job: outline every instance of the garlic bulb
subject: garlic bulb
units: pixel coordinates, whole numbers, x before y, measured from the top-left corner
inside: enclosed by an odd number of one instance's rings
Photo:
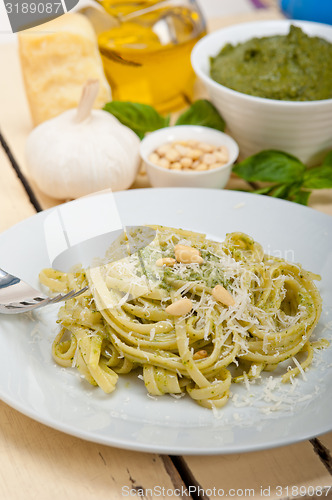
[[[98,81],[88,81],[83,91],[81,100],[78,108],[67,111],[56,117],[43,123],[34,129],[28,138],[26,146],[26,156],[28,169],[41,191],[52,197],[60,199],[72,199],[111,187],[113,191],[127,189],[132,184],[136,176],[140,161],[139,152],[139,139],[133,131],[123,125],[112,115],[106,111],[91,109],[98,92]]]

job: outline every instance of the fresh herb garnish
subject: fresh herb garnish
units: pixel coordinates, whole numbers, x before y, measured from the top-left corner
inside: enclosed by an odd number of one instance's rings
[[[303,174],[306,168],[298,159],[291,155],[279,151],[271,150],[266,150],[247,158],[234,167],[234,172],[241,177],[248,181],[274,182],[279,183],[290,183],[298,181]]]
[[[145,104],[131,102],[113,101],[105,105],[104,110],[112,114],[124,125],[131,129],[142,139],[147,132],[151,132],[169,126],[170,117],[164,117],[157,112],[153,107]]]
[[[284,152],[273,150],[266,150],[249,157],[239,163],[233,168],[233,172],[248,182],[267,182],[269,185],[253,191],[254,193],[268,195],[278,198],[285,199],[301,204],[307,205],[312,189],[317,189],[332,188],[332,152],[328,153],[321,166],[309,168],[298,159],[290,154]]]
[[[321,166],[309,169],[305,172],[303,185],[305,188],[314,189],[332,188],[332,151],[330,151],[325,158]]]
[[[205,99],[201,99],[196,101],[183,113],[179,116],[175,124],[176,125],[199,125],[219,130],[220,131],[224,131],[225,127],[225,121],[211,102]]]
[[[170,116],[164,117],[156,111],[156,109],[149,105],[131,102],[113,101],[105,105],[104,110],[112,114],[124,125],[130,128],[142,139],[146,133],[151,132],[169,126],[170,122]],[[207,100],[202,99],[196,101],[184,112],[177,119],[175,125],[199,125],[208,127],[223,131],[225,127],[225,122],[213,104]]]

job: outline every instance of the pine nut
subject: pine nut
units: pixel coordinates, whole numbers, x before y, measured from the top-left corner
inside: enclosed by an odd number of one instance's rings
[[[149,157],[149,161],[152,163],[156,163],[157,164],[160,158],[158,154],[156,153],[151,153]]]
[[[213,288],[212,293],[212,295],[215,300],[229,307],[229,306],[233,306],[235,305],[235,301],[232,295],[221,285],[217,285]]]
[[[199,255],[192,255],[191,259],[191,263],[196,263],[201,265],[204,261],[204,259]]]
[[[158,161],[157,165],[167,169],[170,168],[170,162],[165,158],[160,158]]]
[[[216,162],[217,160],[215,154],[207,153],[203,155],[203,161],[206,165],[210,165]]]
[[[202,264],[203,263],[203,259],[200,255],[200,253],[198,249],[185,245],[183,245],[179,244],[174,247],[175,257],[177,261],[178,262],[187,264],[194,263]]]
[[[206,358],[208,354],[206,350],[200,350],[195,353],[194,352],[193,359],[194,360],[198,360]]]
[[[177,250],[175,253],[175,255],[177,262],[184,263],[191,263],[191,260],[193,255],[190,251],[186,250]]]
[[[188,245],[178,244],[174,246],[174,251],[183,250],[188,250],[192,253],[195,254],[200,255],[200,251],[197,249]]]
[[[216,168],[223,165],[229,161],[229,153],[226,146],[218,146],[194,140],[189,140],[185,141],[175,141],[171,143],[167,143],[160,146],[153,152],[149,156],[149,161],[156,165],[167,169],[192,172],[196,171],[200,172]]]
[[[165,157],[165,158],[171,162],[175,162],[179,160],[180,159],[180,155],[178,151],[175,150],[177,149],[171,148],[166,152]]]
[[[193,307],[193,304],[191,300],[187,298],[184,298],[177,301],[166,307],[165,311],[169,314],[173,316],[180,316],[185,315],[189,313]]]
[[[181,163],[182,167],[187,168],[191,167],[193,163],[193,160],[191,158],[185,157],[180,160],[180,165]]]
[[[214,154],[218,162],[227,163],[229,159],[228,151],[223,149],[224,150],[218,151],[217,150]]]
[[[156,261],[156,265],[159,267],[161,267],[165,265],[169,267],[173,266],[176,262],[176,260],[172,258],[161,258]]]
[[[198,149],[200,149],[205,153],[209,153],[213,151],[215,147],[210,144],[206,143],[199,143],[198,145]]]
[[[203,153],[201,150],[197,149],[190,149],[187,154],[188,157],[194,160],[195,160],[201,157]]]
[[[159,156],[164,156],[171,148],[172,147],[168,144],[165,144],[161,146],[155,151],[157,152]]]
[[[185,157],[190,148],[186,147],[185,146],[180,144],[176,144],[174,147],[182,157]]]
[[[170,164],[170,169],[173,170],[182,170],[182,164],[179,162],[175,162]]]

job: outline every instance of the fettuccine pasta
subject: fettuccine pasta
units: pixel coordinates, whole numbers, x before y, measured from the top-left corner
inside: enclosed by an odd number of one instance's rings
[[[157,231],[155,240],[142,250],[125,258],[86,270],[77,269],[70,273],[64,273],[51,269],[42,270],[39,280],[54,292],[64,292],[89,286],[85,294],[67,301],[59,310],[58,319],[61,329],[54,341],[52,351],[55,361],[63,367],[76,367],[89,383],[98,386],[108,394],[115,389],[119,375],[138,369],[149,394],[157,396],[169,393],[174,395],[186,393],[197,403],[208,408],[220,408],[228,401],[232,383],[259,377],[262,371],[271,371],[290,357],[293,367],[284,366],[283,383],[291,380],[310,365],[313,357],[313,345],[309,338],[320,317],[322,304],[320,295],[313,281],[321,278],[305,270],[299,265],[264,254],[263,247],[244,233],[229,233],[223,243],[207,240],[203,234],[159,226],[151,226]]]

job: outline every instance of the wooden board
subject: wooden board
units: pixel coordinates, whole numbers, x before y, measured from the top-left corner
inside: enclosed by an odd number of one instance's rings
[[[112,500],[123,499],[127,491],[135,491],[139,496],[139,490],[144,491],[153,488],[157,485],[168,490],[185,487],[169,457],[122,450],[84,441],[49,428],[21,414],[0,402],[0,498],[4,500],[57,500],[61,499],[66,500]]]
[[[0,144],[0,232],[10,227],[20,221],[34,214],[35,210],[31,203],[27,194],[11,165],[3,149]]]
[[[231,496],[233,490],[238,490],[238,497],[261,498],[265,496],[271,499],[300,497],[301,493],[299,487],[302,486],[302,492],[309,492],[320,486],[332,486],[332,478],[325,466],[319,458],[310,442],[305,442],[297,444],[265,451],[225,456],[209,457],[202,458],[198,457],[184,457],[186,463],[190,472],[204,491],[217,488]],[[239,492],[248,490],[246,494]]]

